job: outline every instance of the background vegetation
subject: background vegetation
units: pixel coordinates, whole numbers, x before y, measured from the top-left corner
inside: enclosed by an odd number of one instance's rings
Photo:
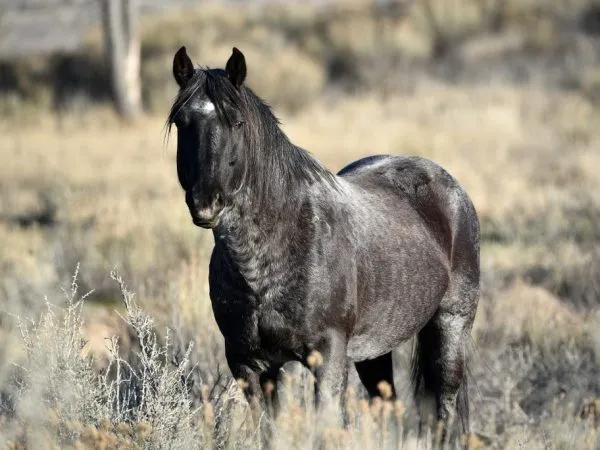
[[[171,77],[172,54],[182,44],[200,65],[223,66],[234,44],[247,54],[250,87],[274,105],[290,138],[316,155],[333,172],[360,156],[376,153],[413,154],[428,157],[445,166],[471,194],[482,222],[483,291],[474,331],[471,448],[597,448],[600,444],[600,200],[600,6],[588,0],[423,0],[400,12],[383,14],[365,1],[334,3],[325,9],[303,4],[222,6],[214,3],[142,18],[142,86],[147,115],[134,123],[122,124],[109,107],[99,30],[91,30],[85,47],[75,54],[2,62],[0,160],[0,445],[9,448],[245,448],[259,445],[240,392],[230,378],[208,297],[207,264],[212,245],[211,234],[192,226],[175,173],[175,140],[164,140],[164,119],[176,89]],[[289,386],[285,412],[276,419],[275,448],[412,448],[429,446],[436,437],[415,441],[415,416],[406,381],[409,342],[394,355],[401,401],[367,403],[352,371],[348,409],[356,425],[348,430],[320,425],[304,401],[310,394],[310,374],[286,366]]]

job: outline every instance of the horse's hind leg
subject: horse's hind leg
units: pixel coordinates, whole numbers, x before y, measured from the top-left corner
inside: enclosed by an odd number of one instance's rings
[[[460,425],[463,432],[468,432],[468,413],[466,377],[466,356],[465,347],[470,337],[470,332],[473,321],[471,314],[463,315],[440,309],[433,318],[420,332],[418,338],[419,348],[418,352],[417,369],[426,392],[434,395],[438,422],[442,422],[441,434],[439,438],[444,442],[451,437],[447,431],[456,429],[456,425]],[[461,421],[456,423],[457,418]]]
[[[378,396],[389,396],[391,393],[391,399],[396,398],[396,393],[393,380],[393,372],[392,353],[390,352],[376,358],[355,363],[355,367],[361,381],[371,398]],[[384,382],[390,386],[391,390],[390,393],[380,392],[379,383]]]
[[[473,321],[467,317],[446,312],[440,312],[435,319],[435,325],[439,329],[440,347],[439,359],[440,381],[439,391],[436,397],[437,413],[438,419],[449,425],[453,425],[456,419],[457,407],[457,403],[459,394],[466,394],[466,354],[465,350],[466,344],[470,338],[470,331]],[[463,416],[458,418],[463,423],[459,424],[464,428],[468,427],[468,411],[458,411]]]

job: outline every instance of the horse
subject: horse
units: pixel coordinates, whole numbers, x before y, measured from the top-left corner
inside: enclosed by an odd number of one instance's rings
[[[467,348],[479,298],[480,273],[479,220],[472,202],[460,183],[435,162],[416,156],[371,155],[353,162],[334,175],[313,156],[288,140],[270,106],[245,85],[247,69],[244,53],[234,47],[224,69],[195,67],[183,46],[174,55],[172,72],[179,89],[165,125],[177,128],[177,174],[193,224],[213,231],[214,245],[209,265],[209,291],[214,317],[223,336],[227,362],[234,379],[242,381],[248,403],[268,407],[263,388],[268,381],[276,383],[281,365],[292,360],[309,366],[311,355],[320,354],[322,361],[314,370],[316,405],[341,405],[351,362],[370,397],[379,395],[378,384],[383,381],[393,387],[392,350],[415,336],[416,345],[412,365],[412,378],[417,397],[434,399],[437,419],[446,425],[459,418],[464,432],[468,431]]]

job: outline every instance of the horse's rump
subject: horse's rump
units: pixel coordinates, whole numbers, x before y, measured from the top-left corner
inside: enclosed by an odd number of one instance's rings
[[[356,161],[342,169],[338,174],[353,184],[360,186],[367,190],[383,189],[400,197],[407,199],[411,206],[419,215],[431,232],[433,236],[450,259],[452,249],[453,226],[457,227],[456,216],[467,211],[459,211],[465,200],[470,203],[464,192],[456,180],[440,166],[427,159],[419,157],[389,156],[378,155],[365,158]]]

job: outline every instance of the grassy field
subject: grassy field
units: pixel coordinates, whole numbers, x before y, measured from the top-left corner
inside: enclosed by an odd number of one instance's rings
[[[333,172],[361,156],[378,153],[421,155],[435,160],[454,175],[472,197],[482,224],[482,294],[474,331],[471,448],[597,448],[600,444],[600,167],[600,115],[593,76],[600,70],[595,60],[583,60],[598,38],[567,34],[543,14],[534,23],[527,13],[509,10],[510,27],[469,41],[460,38],[453,57],[430,63],[433,38],[425,33],[423,11],[418,11],[388,39],[400,55],[413,55],[390,66],[380,62],[350,82],[333,85],[331,71],[319,61],[323,52],[355,58],[357,67],[369,63],[370,44],[342,24],[328,27],[329,44],[312,39],[316,14],[311,9],[273,10],[249,22],[215,8],[197,15],[176,13],[145,23],[145,81],[158,94],[148,100],[151,113],[136,123],[123,126],[104,105],[68,112],[60,122],[48,114],[28,115],[30,104],[0,126],[0,168],[0,446],[19,448],[259,448],[240,390],[231,381],[208,297],[207,269],[213,236],[191,224],[175,171],[175,139],[165,140],[166,101],[176,88],[169,78],[172,52],[181,41],[199,64],[224,65],[232,43],[243,49],[248,59],[250,85],[267,100],[273,102],[290,139],[308,150]],[[368,404],[353,372],[348,406],[355,428],[324,427],[304,401],[310,393],[310,375],[290,366],[286,410],[276,420],[275,448],[427,448],[436,436],[416,442],[414,412],[407,384],[408,343],[394,355],[400,401]],[[474,12],[463,17],[452,11],[445,30],[453,37],[481,23]],[[512,75],[523,57],[530,75],[524,80]],[[562,62],[560,51],[573,55],[575,69]],[[354,19],[357,26],[373,27],[367,19]],[[453,76],[444,72],[458,63],[463,64]],[[560,83],[577,78],[568,90]]]

